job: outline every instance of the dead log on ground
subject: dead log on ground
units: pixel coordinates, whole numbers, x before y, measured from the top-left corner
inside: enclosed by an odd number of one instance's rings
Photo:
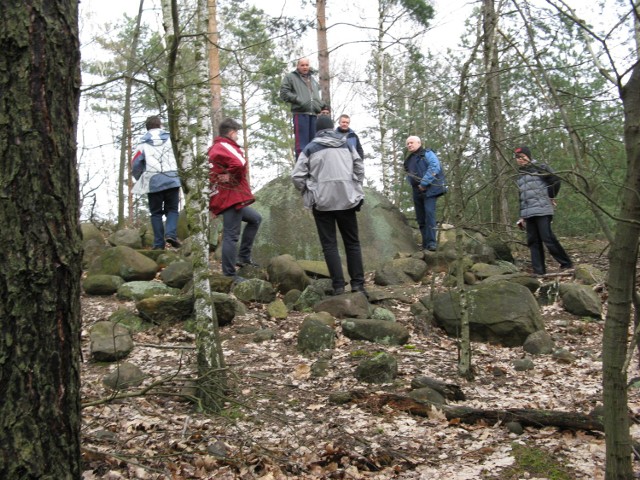
[[[367,395],[360,392],[352,392],[351,401],[375,410],[379,410],[383,407],[388,407],[415,415],[426,417],[433,416],[436,409],[444,414],[448,421],[472,424],[482,421],[492,424],[497,423],[518,422],[524,426],[530,426],[538,428],[550,426],[566,429],[579,430],[604,431],[602,420],[598,417],[574,412],[530,409],[480,409],[462,406],[440,405],[435,405],[424,402],[420,402],[405,396],[394,394],[387,394]]]

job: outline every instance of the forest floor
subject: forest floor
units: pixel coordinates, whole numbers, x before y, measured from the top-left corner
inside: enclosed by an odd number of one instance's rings
[[[415,376],[427,376],[460,386],[467,399],[456,404],[483,409],[529,408],[588,414],[601,403],[601,346],[604,321],[571,316],[556,304],[541,307],[545,326],[559,347],[570,351],[576,358],[573,363],[563,363],[548,355],[534,357],[535,369],[522,372],[514,371],[513,361],[524,356],[522,348],[509,348],[473,342],[474,381],[467,381],[457,375],[457,342],[439,329],[416,323],[408,303],[397,303],[390,308],[412,334],[407,346],[383,346],[344,338],[338,326],[336,348],[325,357],[329,366],[325,376],[312,376],[311,367],[318,357],[304,357],[296,351],[297,331],[306,313],[293,312],[284,320],[269,319],[264,305],[249,305],[248,312],[220,330],[228,374],[228,399],[219,415],[204,415],[182,396],[179,385],[195,376],[194,336],[178,326],[170,329],[157,327],[134,335],[135,348],[127,360],[137,365],[150,377],[132,394],[157,382],[147,393],[109,400],[111,393],[102,383],[102,377],[114,367],[90,361],[88,329],[93,323],[107,319],[112,312],[121,307],[133,308],[133,303],[109,298],[83,296],[83,348],[82,383],[83,419],[82,436],[84,479],[405,479],[561,479],[604,479],[605,439],[602,432],[526,427],[521,435],[510,433],[501,422],[467,424],[447,419],[437,410],[425,417],[369,402],[336,405],[327,400],[331,393],[349,391],[372,397],[386,393],[406,395]],[[399,378],[392,384],[375,385],[358,383],[354,376],[355,367],[364,356],[381,351],[393,354],[398,362]],[[564,240],[565,247],[577,263],[590,263],[606,271],[605,245],[592,241]],[[252,332],[267,327],[276,331],[274,339],[256,344]],[[634,415],[640,414],[640,392],[631,389],[628,406]],[[430,285],[415,285],[412,296],[416,299],[429,293]],[[640,376],[636,360],[632,362],[628,378]],[[640,426],[632,425],[634,439],[640,438]]]

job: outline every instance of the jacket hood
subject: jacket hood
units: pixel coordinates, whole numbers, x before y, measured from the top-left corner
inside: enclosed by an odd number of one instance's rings
[[[331,129],[327,129],[319,131],[313,141],[321,145],[332,147],[338,147],[344,145],[346,142],[346,137],[342,134],[338,133]]]
[[[155,146],[160,146],[167,142],[170,138],[170,133],[162,129],[151,129],[145,133],[141,139],[141,143],[144,143]]]

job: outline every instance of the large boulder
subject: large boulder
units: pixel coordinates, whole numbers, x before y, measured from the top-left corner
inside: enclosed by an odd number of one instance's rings
[[[494,343],[509,347],[522,346],[529,335],[544,328],[537,301],[529,289],[513,282],[503,281],[504,282],[483,283],[466,291],[467,305],[469,312],[470,332],[471,340],[476,341]],[[446,331],[448,335],[458,337],[460,330],[460,292],[452,291],[439,294],[433,300],[433,312],[436,323]],[[425,297],[420,302],[429,303],[429,297]]]
[[[259,263],[265,264],[272,258],[287,253],[297,259],[324,260],[314,221],[311,212],[303,207],[301,196],[294,187],[289,176],[285,175],[270,182],[256,193],[256,202],[251,206],[259,211],[263,218],[252,254]],[[394,256],[398,251],[411,252],[417,250],[417,246],[413,240],[413,232],[402,212],[380,193],[365,187],[365,202],[358,215],[359,233],[365,270],[374,270]],[[341,241],[340,246],[342,258],[346,260]]]
[[[153,260],[131,248],[126,246],[117,246],[107,250],[101,255],[95,259],[88,271],[89,275],[103,274],[108,275],[117,275],[121,277],[126,281],[143,280],[150,280],[154,278],[158,269],[158,264]]]
[[[353,340],[361,340],[388,345],[402,345],[406,344],[410,336],[408,329],[403,325],[399,323],[370,319],[358,319],[350,318],[342,321],[342,331],[345,336]]]
[[[383,265],[376,271],[374,280],[377,285],[387,286],[390,285],[402,285],[402,284],[419,282],[428,271],[428,267],[424,260],[411,257],[404,257],[390,260]]]
[[[91,295],[111,295],[117,292],[120,286],[125,283],[121,277],[116,275],[102,275],[92,275],[85,277],[82,281],[82,287],[86,294]]]
[[[92,326],[89,331],[91,356],[96,361],[107,361],[105,362],[115,361],[126,357],[133,350],[134,344],[128,329],[123,326],[107,321],[99,321]]]
[[[142,246],[142,239],[140,233],[137,229],[126,229],[126,228],[117,231],[110,235],[107,240],[113,246],[126,246],[135,249],[140,249]]]
[[[559,288],[559,292],[561,296],[564,308],[570,313],[580,316],[586,316],[596,318],[601,318],[602,314],[602,307],[600,299],[596,292],[590,286],[570,283],[562,283]]]
[[[277,289],[280,293],[285,294],[289,291],[296,289],[302,291],[311,284],[311,281],[302,268],[291,255],[285,254],[272,258],[269,263],[267,269],[268,277],[270,281]]]

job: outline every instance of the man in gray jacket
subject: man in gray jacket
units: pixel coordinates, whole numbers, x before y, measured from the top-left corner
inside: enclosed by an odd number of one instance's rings
[[[363,185],[364,171],[363,161],[347,142],[345,136],[333,131],[334,124],[329,116],[320,116],[317,121],[317,135],[302,151],[292,173],[292,179],[295,186],[303,195],[304,206],[312,210],[325,259],[332,281],[333,292],[335,296],[345,292],[345,281],[337,243],[336,224],[344,241],[351,291],[367,294],[364,285],[364,272],[356,212],[360,210],[364,197]]]
[[[302,150],[313,138],[316,132],[316,120],[324,105],[320,98],[318,82],[313,77],[308,58],[302,58],[298,61],[296,69],[285,76],[282,82],[280,90],[280,98],[291,105],[291,111],[293,115],[293,123],[295,143],[295,154],[297,159]]]
[[[517,223],[521,228],[525,228],[527,233],[527,243],[531,253],[532,269],[535,275],[544,275],[546,271],[544,246],[546,246],[550,254],[559,262],[561,270],[567,270],[573,267],[572,261],[560,243],[551,230],[551,224],[556,203],[555,196],[557,192],[560,180],[547,165],[540,164],[533,159],[529,147],[523,146],[515,149],[516,160],[519,167],[519,175],[517,182],[520,193],[520,219]]]

